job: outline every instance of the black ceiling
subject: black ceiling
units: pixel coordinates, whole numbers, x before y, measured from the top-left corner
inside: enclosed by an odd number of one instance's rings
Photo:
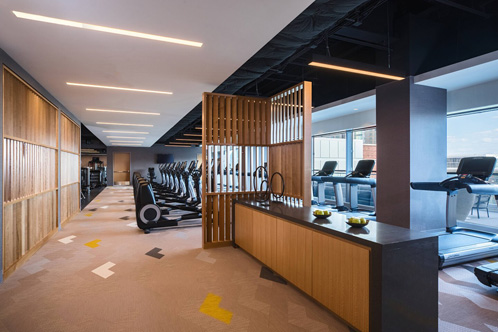
[[[369,90],[387,82],[387,80],[317,68],[308,66],[313,54],[328,55],[393,69],[406,75],[415,75],[493,51],[498,50],[498,0],[455,1],[445,0],[418,0],[414,1],[392,0],[337,0],[333,1],[317,0],[217,88],[213,92],[244,95],[270,96],[304,80],[312,81],[313,85],[313,105],[318,106]],[[201,104],[199,104],[161,138],[156,144],[165,144],[186,132],[193,132],[201,120]]]

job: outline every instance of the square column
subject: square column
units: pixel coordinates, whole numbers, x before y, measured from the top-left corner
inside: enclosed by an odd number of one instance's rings
[[[439,182],[447,178],[447,93],[445,89],[436,88],[414,84],[412,76],[404,80],[390,83],[377,87],[376,102],[377,144],[377,221],[416,230],[428,230],[445,229],[445,214],[446,194],[442,192],[416,191],[410,188],[410,182],[429,181]]]

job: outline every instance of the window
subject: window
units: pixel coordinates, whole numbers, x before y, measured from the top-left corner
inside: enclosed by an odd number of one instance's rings
[[[337,132],[329,134],[313,137],[313,168],[317,170],[321,169],[324,163],[330,160],[339,162],[335,172],[346,173],[346,132]]]
[[[376,160],[376,131],[375,127],[357,129],[337,132],[322,135],[313,136],[313,169],[320,170],[326,161],[337,161],[338,165],[334,174],[336,176],[343,176],[352,171],[360,159],[372,159]],[[370,186],[359,185],[358,188],[358,204],[373,208],[374,204],[372,199]],[[332,183],[325,183],[325,199],[330,202],[335,200]],[[347,189],[345,184],[341,184],[345,201],[347,201]],[[315,198],[317,194],[316,185],[314,183],[313,191]],[[375,166],[371,177],[376,177]]]
[[[355,168],[359,160],[368,159],[372,159],[376,161],[376,128],[367,128],[364,129],[353,130],[353,169]],[[376,169],[377,165],[375,165],[371,177],[376,178]]]
[[[453,176],[456,171],[461,158],[465,157],[480,156],[493,156],[498,158],[498,110],[476,111],[458,114],[448,116],[447,127],[447,167],[448,177]],[[498,210],[494,195],[492,196],[488,206],[491,218],[487,218],[487,213],[481,211],[481,218],[477,219],[475,211],[468,217],[466,221],[474,223],[478,223],[490,227],[496,227],[496,219],[498,215]],[[498,169],[495,167],[494,173],[489,180],[491,183],[498,183]]]

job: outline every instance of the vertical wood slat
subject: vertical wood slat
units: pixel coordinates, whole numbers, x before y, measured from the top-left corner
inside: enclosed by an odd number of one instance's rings
[[[254,101],[250,101],[248,107],[249,105],[249,132],[250,130],[249,143],[250,145],[254,145],[255,143],[255,129],[256,131],[255,124],[255,103]]]
[[[58,168],[59,162],[66,173],[61,180],[74,183],[66,188],[69,193],[63,196],[66,204],[61,213],[62,218],[79,211],[79,181],[80,127],[64,115],[59,123],[59,110],[10,70],[3,67],[3,114],[3,154],[2,159],[4,164],[3,177],[3,220],[4,230],[3,234],[4,260],[3,271],[4,277],[10,274],[18,267],[21,259],[38,248],[57,228],[58,212],[57,206]],[[66,151],[67,155],[59,161],[58,156],[58,149]],[[61,138],[59,142],[59,131]],[[68,164],[63,164],[66,160]]]
[[[282,171],[286,182],[286,201],[294,202],[296,198],[301,200],[306,190],[302,180],[305,167],[302,162],[304,155],[303,145],[300,141],[305,131],[300,127],[308,122],[303,116],[304,96],[302,96],[304,84],[300,84],[267,99],[211,94],[205,94],[210,97],[203,103],[203,118],[213,117],[213,130],[209,131],[209,124],[203,123],[204,139],[212,132],[212,141],[204,144],[206,154],[203,158],[207,168],[203,177],[208,189],[206,203],[203,207],[203,219],[204,245],[208,247],[230,241],[232,198],[255,197],[250,194],[239,195],[238,192],[245,191],[251,192],[261,185],[262,178],[257,177],[256,185],[252,180],[252,174],[257,167],[267,163],[271,174],[276,170]],[[279,179],[275,177],[275,187],[281,187]],[[218,158],[221,165],[218,169]],[[238,172],[235,170],[238,163]],[[296,159],[302,161],[296,163]]]

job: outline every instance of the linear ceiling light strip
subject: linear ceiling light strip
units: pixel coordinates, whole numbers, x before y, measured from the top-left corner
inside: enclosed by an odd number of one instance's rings
[[[128,91],[136,92],[140,92],[170,95],[174,94],[172,92],[164,91],[153,90],[141,89],[127,88],[123,87],[107,86],[82,83],[66,82],[67,85],[74,86],[88,87],[97,88]]]
[[[84,23],[80,22],[61,19],[44,16],[16,11],[13,11],[14,15],[19,18],[41,22],[54,24],[90,30],[103,32],[127,36],[146,39],[178,44],[195,47],[201,47],[204,43],[199,42],[175,38],[150,34],[115,28],[108,27]]]
[[[126,126],[134,126],[149,127],[153,127],[153,125],[143,124],[135,124],[119,123],[101,122],[96,122],[96,124],[105,125],[109,125]]]
[[[115,110],[98,109],[90,108],[85,109],[88,111],[96,112],[100,112],[119,113],[133,114],[148,115],[160,115],[160,113],[149,112],[133,111]]]

